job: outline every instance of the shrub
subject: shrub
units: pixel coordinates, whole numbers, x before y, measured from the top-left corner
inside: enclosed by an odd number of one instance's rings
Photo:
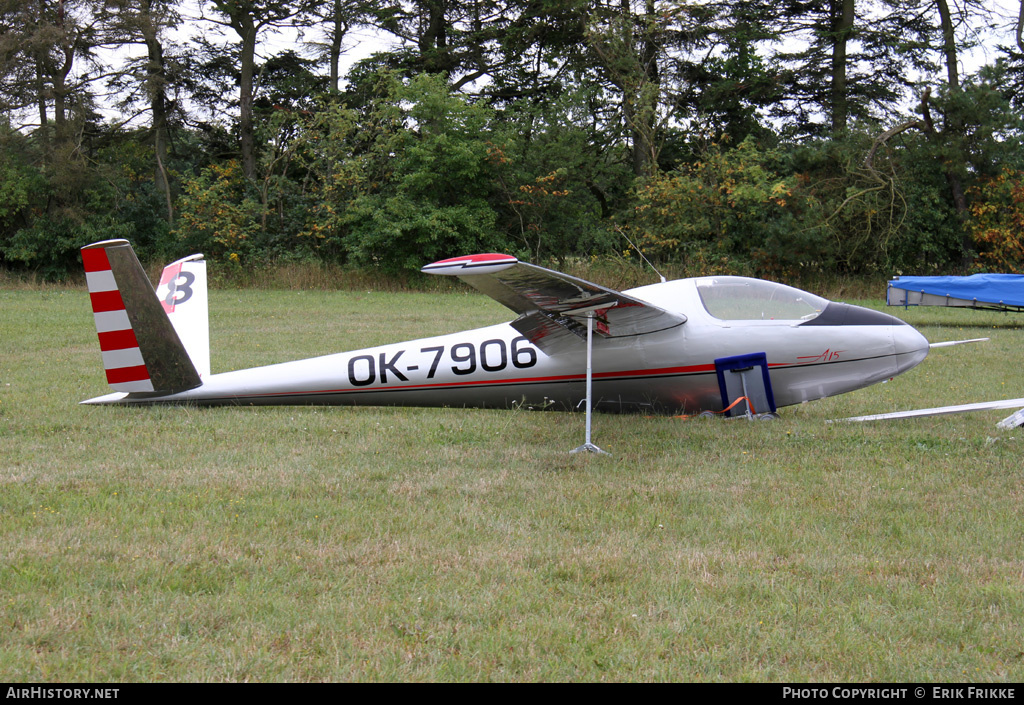
[[[981,182],[971,189],[970,195],[972,200],[968,227],[978,251],[974,267],[980,271],[992,270],[1009,273],[1024,273],[1024,172],[1006,167],[999,175]]]
[[[656,175],[642,184],[637,191],[638,204],[630,224],[647,256],[658,260],[683,263],[693,273],[705,270],[760,273],[778,276],[792,275],[802,266],[819,256],[817,240],[801,224],[800,215],[812,205],[797,176],[786,173],[785,155],[778,150],[761,148],[749,137],[732,150],[719,143],[712,143],[699,158],[670,172]]]

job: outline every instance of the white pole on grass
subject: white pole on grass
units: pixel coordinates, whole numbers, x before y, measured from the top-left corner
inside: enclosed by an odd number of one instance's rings
[[[593,311],[588,311],[587,316],[587,350],[586,363],[585,434],[585,443],[569,452],[574,453],[584,451],[605,454],[609,454],[591,442],[592,394],[592,355],[593,333]]]

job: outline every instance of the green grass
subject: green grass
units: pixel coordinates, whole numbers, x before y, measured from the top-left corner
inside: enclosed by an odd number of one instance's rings
[[[597,415],[593,437],[611,456],[569,455],[582,439],[583,415],[544,412],[373,408],[114,408],[77,406],[79,400],[106,393],[86,291],[20,288],[0,294],[0,681],[441,680],[1020,681],[1024,676],[1023,430],[1000,432],[994,423],[1010,411],[875,424],[825,424],[843,416],[1024,395],[1019,384],[1024,318],[985,312],[919,309],[904,314],[933,341],[991,335],[992,343],[936,350],[919,368],[885,385],[783,411],[780,422]],[[213,367],[220,371],[460,330],[509,319],[503,307],[475,294],[218,290],[211,293]]]

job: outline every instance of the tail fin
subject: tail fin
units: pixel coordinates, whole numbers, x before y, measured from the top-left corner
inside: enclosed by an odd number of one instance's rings
[[[200,377],[129,243],[119,239],[94,243],[82,248],[83,261],[108,383],[118,392],[145,392],[174,393],[201,385]]]
[[[156,294],[176,331],[200,377],[205,380],[210,374],[208,304],[206,265],[202,254],[195,254],[172,263],[164,268],[156,290]]]

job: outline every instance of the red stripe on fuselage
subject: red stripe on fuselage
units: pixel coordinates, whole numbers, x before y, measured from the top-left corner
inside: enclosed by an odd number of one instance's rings
[[[585,373],[540,377],[494,379],[490,380],[469,380],[462,382],[432,383],[392,386],[379,386],[355,388],[277,392],[270,392],[247,395],[232,395],[232,398],[265,397],[274,397],[347,393],[383,392],[390,391],[413,391],[481,386],[495,386],[557,382],[573,382],[585,380]],[[716,370],[714,364],[693,365],[693,366],[597,373],[592,374],[594,379],[626,379],[647,376],[661,376],[666,377],[712,373]]]
[[[584,373],[539,377],[505,378],[456,382],[351,388],[270,392],[212,397],[196,400],[210,402],[219,400],[292,397],[311,395],[350,394],[411,391],[425,391],[473,387],[498,386],[513,386],[521,384],[561,383],[570,382],[583,382],[586,378]],[[647,377],[663,377],[667,378],[692,375],[714,374],[716,370],[714,363],[687,366],[594,373],[594,380],[614,381]],[[799,368],[850,363],[875,358],[859,358],[851,360],[840,360],[824,363],[799,364],[787,363],[769,363],[769,368]]]

